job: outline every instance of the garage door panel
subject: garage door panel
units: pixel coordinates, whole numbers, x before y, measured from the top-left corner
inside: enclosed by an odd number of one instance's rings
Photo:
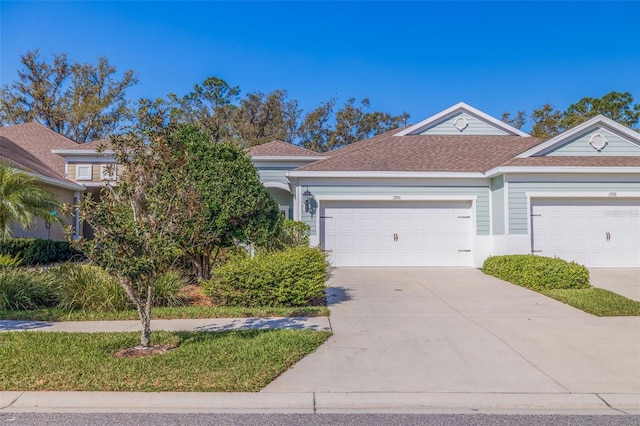
[[[471,253],[459,253],[458,249],[471,249],[471,202],[462,201],[444,202],[433,202],[413,201],[406,202],[326,202],[321,205],[321,235],[323,247],[331,253],[332,264],[339,266],[471,266]],[[346,239],[342,241],[340,235],[345,235]]]
[[[532,251],[537,254],[548,256],[554,256],[584,264],[590,267],[640,267],[640,199],[632,198],[608,199],[577,199],[569,200],[563,199],[533,199],[531,211],[532,215]]]

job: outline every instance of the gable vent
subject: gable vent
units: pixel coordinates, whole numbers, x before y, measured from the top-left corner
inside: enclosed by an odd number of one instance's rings
[[[463,117],[457,117],[453,122],[454,127],[458,129],[458,130],[462,132],[468,125],[468,124],[467,120]]]
[[[599,152],[607,145],[607,141],[605,137],[600,133],[598,133],[591,136],[590,141],[591,146]]]

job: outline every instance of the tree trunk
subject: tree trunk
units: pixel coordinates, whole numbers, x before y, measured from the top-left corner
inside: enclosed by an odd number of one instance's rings
[[[141,347],[149,347],[150,345],[151,329],[150,325],[151,319],[151,310],[153,290],[153,284],[150,278],[148,278],[147,287],[146,298],[144,308],[144,312],[140,315],[142,327],[141,340]]]

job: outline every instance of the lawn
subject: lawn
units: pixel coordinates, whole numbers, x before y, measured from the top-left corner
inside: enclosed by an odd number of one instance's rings
[[[237,318],[260,317],[306,317],[329,316],[329,309],[325,306],[303,307],[256,307],[252,308],[244,307],[202,306],[184,306],[182,307],[158,307],[152,308],[152,319],[189,319],[212,318]],[[67,312],[57,308],[26,310],[14,311],[0,310],[0,319],[11,320],[56,321],[87,321],[110,320],[139,320],[138,312],[134,310],[111,312],[101,312],[88,310]]]
[[[163,354],[137,358],[116,358],[112,355],[119,350],[139,344],[140,333],[68,333],[12,332],[0,333],[0,363],[2,370],[0,377],[0,391],[115,391],[254,392],[258,391],[306,355],[314,351],[330,336],[329,332],[305,330],[247,330],[224,332],[153,332],[151,344],[177,345],[176,349]]]
[[[620,295],[604,289],[591,287],[583,289],[552,289],[540,291],[543,294],[557,300],[588,313],[601,317],[610,316],[640,316],[640,302],[629,299]]]

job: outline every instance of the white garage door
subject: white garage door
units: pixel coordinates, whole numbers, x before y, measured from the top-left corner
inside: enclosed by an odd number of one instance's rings
[[[531,203],[532,215],[532,253],[551,257],[555,256],[592,267],[640,267],[640,199],[621,199],[577,199],[573,200],[541,199],[533,199]]]
[[[320,232],[322,247],[329,252],[332,265],[337,266],[470,266],[472,262],[471,250],[472,220],[470,201],[408,201],[406,202],[322,202],[320,212]]]

